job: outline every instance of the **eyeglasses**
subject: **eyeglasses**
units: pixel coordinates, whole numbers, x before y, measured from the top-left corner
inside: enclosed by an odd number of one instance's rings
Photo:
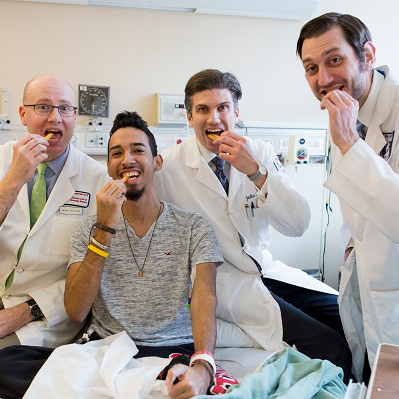
[[[58,109],[60,115],[66,117],[70,117],[74,116],[76,108],[78,107],[68,106],[70,105],[64,105],[56,106],[44,104],[24,104],[25,107],[34,107],[34,111],[37,115],[46,116],[51,114],[54,108]]]

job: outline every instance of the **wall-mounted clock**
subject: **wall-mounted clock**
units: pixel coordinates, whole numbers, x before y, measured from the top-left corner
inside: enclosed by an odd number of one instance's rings
[[[85,115],[95,117],[103,117],[108,118],[109,114],[109,97],[110,87],[100,86],[87,85],[83,85],[79,84],[79,104],[78,111],[79,115]]]

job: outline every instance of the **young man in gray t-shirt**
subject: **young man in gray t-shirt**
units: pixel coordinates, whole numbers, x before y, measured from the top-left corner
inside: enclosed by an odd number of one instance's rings
[[[65,308],[71,319],[82,322],[93,308],[93,318],[90,339],[102,338],[125,330],[135,342],[139,350],[137,357],[150,356],[168,357],[172,353],[179,353],[191,356],[190,367],[182,363],[170,366],[166,376],[166,384],[169,398],[185,399],[200,394],[206,394],[212,382],[212,388],[226,388],[220,368],[214,378],[216,367],[212,355],[216,338],[216,267],[224,261],[210,223],[194,212],[181,210],[173,205],[159,201],[153,188],[153,176],[162,166],[162,157],[158,155],[154,137],[148,129],[146,123],[135,113],[125,112],[117,115],[110,134],[108,164],[108,173],[114,180],[106,184],[96,195],[97,215],[85,219],[76,227],[71,244],[71,255],[65,289]],[[12,370],[18,370],[18,374],[10,371],[4,392],[17,392],[21,397],[26,391],[33,377],[51,353],[52,349],[20,346],[17,356],[12,358],[5,354]]]
[[[215,367],[212,357],[216,336],[215,310],[216,306],[216,269],[223,261],[214,233],[209,223],[199,215],[159,201],[153,188],[153,174],[162,168],[162,157],[157,155],[155,140],[144,121],[135,113],[124,112],[117,116],[110,134],[108,158],[108,173],[114,180],[106,184],[97,194],[97,216],[89,218],[80,223],[73,237],[71,246],[72,252],[66,281],[65,306],[68,315],[74,320],[84,321],[93,306],[93,317],[92,330],[101,338],[125,330],[135,342],[141,354],[161,356],[175,352],[192,354],[196,351],[191,360],[193,367],[178,365],[169,370],[166,380],[169,397],[187,398],[200,394],[205,394],[213,378]]]

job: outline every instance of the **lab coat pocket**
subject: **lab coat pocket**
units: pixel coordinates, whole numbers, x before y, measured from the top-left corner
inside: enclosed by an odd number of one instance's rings
[[[378,326],[381,336],[382,342],[396,342],[398,337],[399,315],[399,290],[391,290],[387,291],[375,290],[371,290],[370,293],[374,308],[374,314],[377,320]]]
[[[54,216],[54,218],[50,233],[48,238],[47,249],[46,253],[49,255],[55,256],[70,257],[70,244],[72,233],[79,220],[80,219],[73,218],[66,216]]]

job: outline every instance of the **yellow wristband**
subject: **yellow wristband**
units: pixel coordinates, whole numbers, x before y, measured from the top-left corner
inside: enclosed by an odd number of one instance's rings
[[[88,250],[89,249],[102,257],[107,258],[108,258],[109,254],[107,252],[103,251],[96,247],[91,244],[89,244],[88,246]]]

